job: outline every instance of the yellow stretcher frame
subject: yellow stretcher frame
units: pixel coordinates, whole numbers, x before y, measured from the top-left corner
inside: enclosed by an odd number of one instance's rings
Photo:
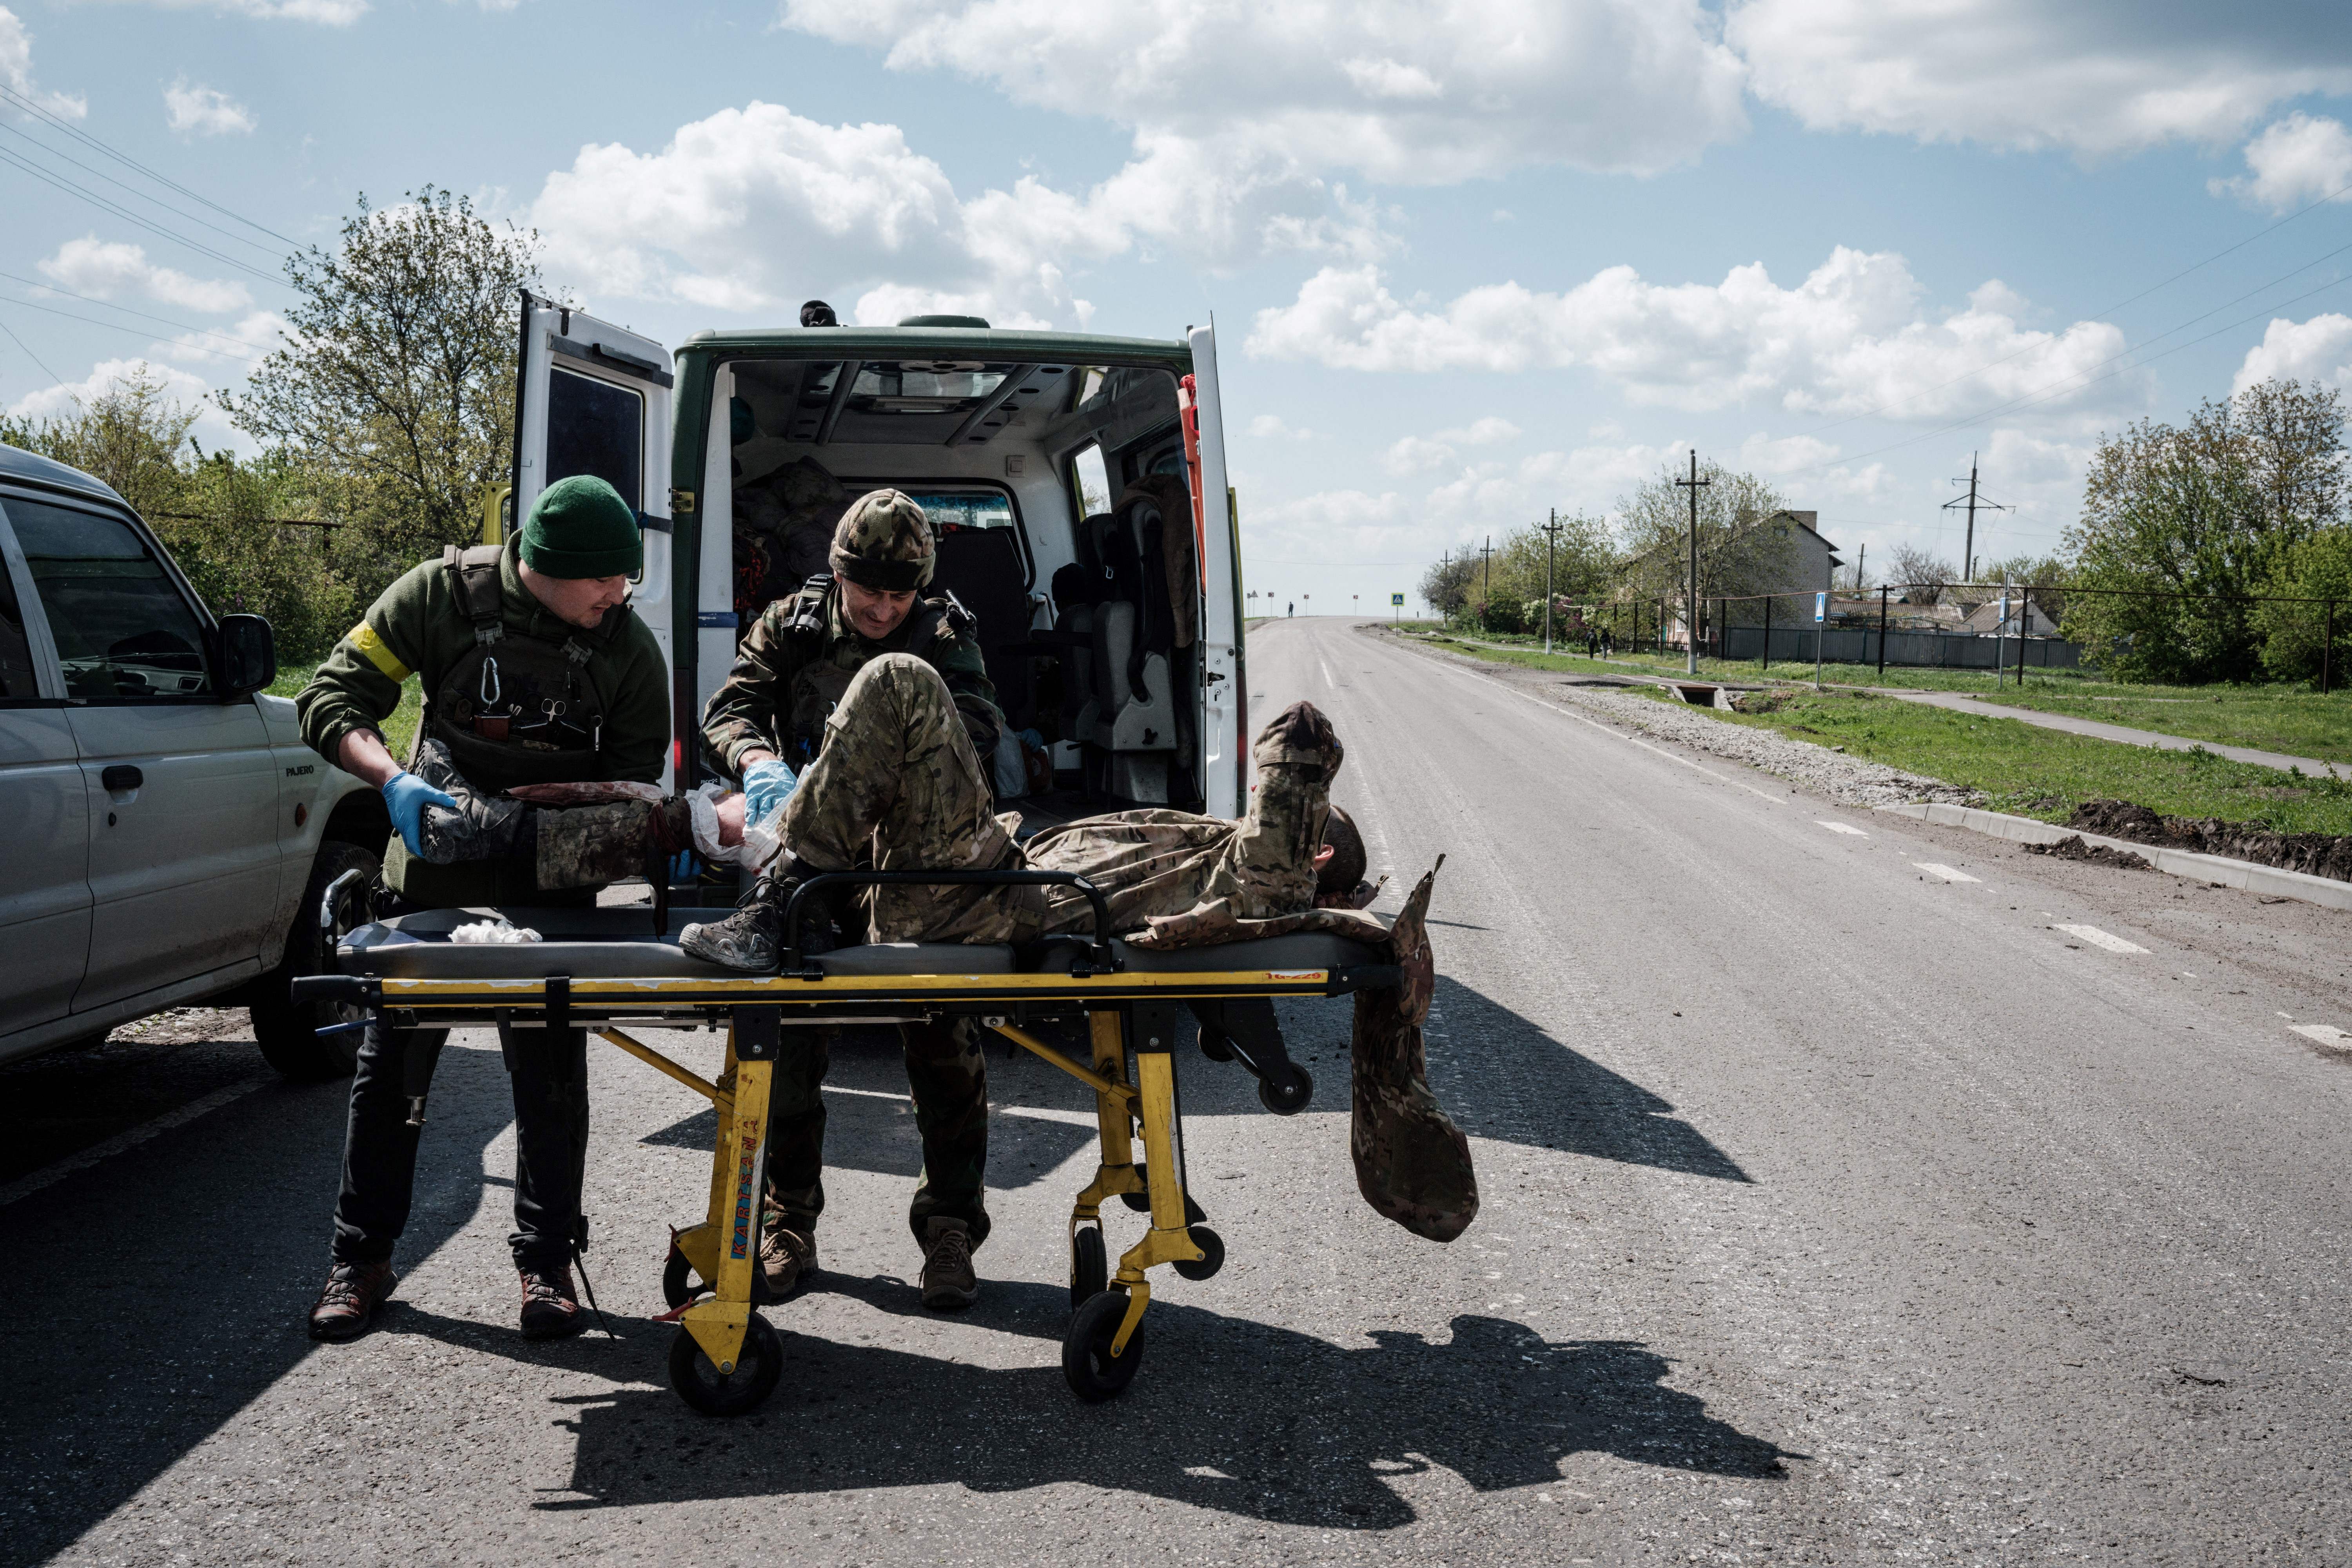
[[[688,1269],[704,1283],[665,1315],[683,1329],[669,1360],[673,1385],[690,1405],[711,1415],[735,1415],[757,1407],[772,1390],[782,1365],[775,1335],[755,1311],[768,1105],[783,1030],[922,1017],[967,1016],[1087,1085],[1095,1096],[1100,1154],[1093,1180],[1076,1197],[1069,1221],[1075,1316],[1064,1346],[1065,1375],[1081,1398],[1108,1399],[1130,1382],[1141,1358],[1140,1332],[1151,1292],[1149,1270],[1171,1263],[1200,1279],[1216,1271],[1223,1250],[1184,1187],[1173,1054],[1184,1003],[1196,999],[1325,998],[1396,980],[1392,967],[1340,968],[850,976],[474,978],[342,977],[365,1007],[420,1027],[531,1019],[553,1029],[575,1024],[712,1102],[718,1115],[706,1219],[676,1232],[664,1289],[674,1297]],[[625,1031],[622,1022],[672,1026],[726,1022],[725,1062],[716,1080],[706,1079]],[[1107,1270],[1101,1247],[1101,1204],[1138,1194],[1148,1201],[1150,1229]],[[1031,1031],[1031,1020],[1084,1016],[1091,1061],[1076,1061]],[[1307,1088],[1303,1070],[1283,1063]]]

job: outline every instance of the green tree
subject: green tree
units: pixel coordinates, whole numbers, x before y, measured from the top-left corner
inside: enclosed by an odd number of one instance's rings
[[[1786,588],[1796,565],[1796,544],[1785,523],[1774,520],[1788,506],[1784,497],[1762,479],[1708,462],[1700,465],[1697,495],[1698,593],[1701,600],[1756,593]],[[1657,475],[1618,501],[1619,532],[1625,559],[1622,581],[1624,591],[1640,600],[1664,598],[1678,605],[1687,591],[1691,505],[1687,468],[1669,461]]]
[[[142,361],[68,414],[42,419],[0,417],[0,440],[87,472],[108,485],[142,516],[180,510],[187,480],[188,434],[202,411],[169,396],[166,381]]]
[[[2246,599],[2293,577],[2303,545],[2345,520],[2346,484],[2342,407],[2336,391],[2268,381],[2221,402],[2207,401],[2179,427],[2144,420],[2101,443],[2089,475],[2081,519],[2067,534],[2075,588],[2129,591],[2070,595],[2063,627],[2093,664],[2121,679],[2182,683],[2254,680],[2263,672],[2264,615]]]
[[[1445,559],[1427,569],[1420,586],[1420,597],[1436,612],[1442,619],[1452,620],[1464,614],[1470,601],[1476,571],[1475,559],[1466,557]]]
[[[2347,659],[2352,656],[2352,526],[2340,526],[2321,530],[2291,549],[2264,587],[2267,593],[2334,601],[2334,643],[2329,660],[2331,685],[2339,690],[2347,684]],[[2263,663],[2267,673],[2276,679],[2318,682],[2322,667],[2322,653],[2329,620],[2327,602],[2268,602],[2258,607],[2255,622],[2263,639]]]
[[[478,538],[482,499],[509,476],[511,457],[518,290],[539,284],[536,232],[497,227],[476,214],[467,199],[428,185],[395,207],[373,209],[362,193],[332,253],[314,246],[287,262],[288,278],[299,296],[283,344],[257,369],[245,393],[219,395],[236,425],[306,470],[329,514],[348,525],[337,544],[364,595],[444,545]]]

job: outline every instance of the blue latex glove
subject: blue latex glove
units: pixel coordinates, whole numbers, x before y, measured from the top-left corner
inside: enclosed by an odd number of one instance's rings
[[[699,873],[699,861],[692,851],[681,851],[674,857],[669,868],[669,878],[673,884],[688,881]]]
[[[796,775],[780,759],[770,758],[752,765],[744,774],[743,786],[747,808],[747,823],[762,823],[788,800],[796,784]]]
[[[385,782],[382,791],[393,822],[411,855],[421,857],[421,812],[427,804],[455,810],[458,803],[451,797],[415,775],[403,770]]]

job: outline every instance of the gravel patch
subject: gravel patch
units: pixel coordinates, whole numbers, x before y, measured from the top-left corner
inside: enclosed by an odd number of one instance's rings
[[[1542,698],[1641,733],[1761,769],[1841,803],[1864,809],[1886,804],[1931,801],[1979,807],[1986,802],[1982,792],[1853,757],[1768,730],[1731,723],[1710,716],[1712,711],[1664,703],[1631,691],[1563,677],[1556,673],[1484,662],[1399,637],[1395,641],[1429,656],[1448,659]]]

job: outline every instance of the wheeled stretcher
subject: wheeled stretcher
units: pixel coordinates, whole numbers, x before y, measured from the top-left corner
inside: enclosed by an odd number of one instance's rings
[[[764,1401],[782,1374],[780,1340],[761,1314],[760,1230],[771,1078],[795,1030],[966,1016],[1069,1074],[1093,1092],[1100,1136],[1097,1170],[1075,1199],[1068,1222],[1072,1315],[1062,1354],[1066,1381],[1082,1399],[1103,1400],[1123,1390],[1140,1364],[1150,1270],[1166,1263],[1189,1279],[1206,1280],[1222,1265],[1223,1247],[1186,1186],[1175,1059],[1180,1040],[1253,1073],[1266,1108],[1288,1115],[1308,1104],[1313,1082],[1286,1052],[1272,1006],[1277,998],[1330,997],[1401,983],[1401,971],[1379,947],[1319,930],[1174,950],[1137,947],[1110,935],[1107,905],[1093,886],[1065,872],[855,873],[812,878],[786,909],[785,932],[798,934],[804,898],[833,886],[906,883],[1056,883],[1077,888],[1094,908],[1094,934],[1019,945],[877,944],[803,955],[793,937],[776,976],[742,975],[692,958],[641,909],[435,910],[360,926],[338,944],[339,973],[296,980],[298,999],[330,999],[403,1029],[512,1022],[583,1028],[712,1102],[718,1113],[706,1218],[674,1233],[662,1285],[679,1333],[668,1356],[671,1383],[690,1406],[713,1415],[742,1414]],[[630,1025],[726,1028],[723,1070],[709,1081],[627,1033]],[[1101,1207],[1114,1197],[1150,1215],[1149,1231],[1109,1266]],[[540,943],[463,946],[448,940],[456,926],[496,915],[541,932]],[[1088,1055],[1078,1061],[1041,1035],[1040,1027],[1082,1037]]]

